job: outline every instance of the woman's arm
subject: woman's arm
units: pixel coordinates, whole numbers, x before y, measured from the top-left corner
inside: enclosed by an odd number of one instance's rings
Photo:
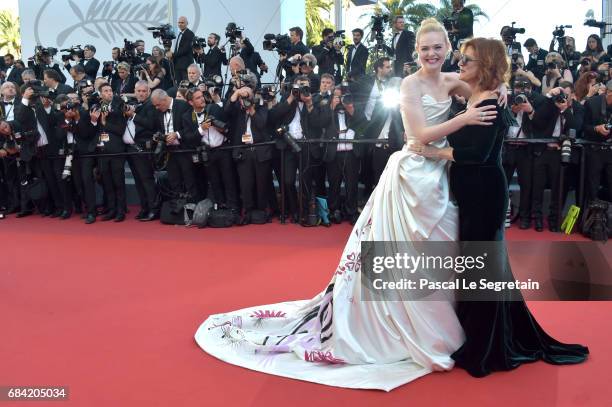
[[[489,122],[495,119],[497,113],[494,105],[489,105],[475,108],[471,107],[464,113],[440,124],[427,127],[425,115],[422,105],[422,95],[418,80],[415,76],[410,76],[403,80],[400,93],[401,97],[401,110],[405,125],[409,128],[411,132],[423,145],[440,139],[454,132],[467,125],[474,125],[489,126],[493,123]]]
[[[469,85],[463,81],[459,79],[459,74],[454,72],[449,73],[445,73],[446,78],[450,80],[451,84],[451,89],[449,93],[451,95],[458,95],[464,97],[466,100],[470,98],[472,91]]]

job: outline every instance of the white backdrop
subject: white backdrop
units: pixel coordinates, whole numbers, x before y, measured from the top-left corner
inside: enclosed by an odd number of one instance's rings
[[[206,37],[211,31],[221,35],[223,44],[226,24],[231,21],[245,28],[244,34],[248,37],[269,67],[271,73],[263,76],[262,81],[272,81],[274,70],[278,61],[276,52],[262,51],[263,34],[268,33],[286,33],[289,27],[297,25],[305,29],[304,0],[36,0],[21,0],[19,6],[23,60],[33,55],[35,45],[51,46],[60,49],[76,45],[93,44],[97,49],[96,58],[101,61],[110,60],[111,49],[115,46],[122,47],[124,38],[133,41],[137,39],[145,40],[147,53],[157,42],[145,27],[169,23],[176,27],[176,19],[183,14],[189,19],[189,28],[199,36]],[[56,60],[61,59],[57,54]]]

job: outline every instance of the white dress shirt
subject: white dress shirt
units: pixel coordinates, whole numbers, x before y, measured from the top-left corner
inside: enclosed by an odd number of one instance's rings
[[[303,139],[303,130],[301,124],[301,111],[303,110],[304,104],[303,102],[299,102],[296,108],[296,113],[293,119],[289,124],[289,132],[293,138],[298,139]]]
[[[341,113],[337,113],[338,117],[338,127],[339,131],[338,138],[344,140],[354,140],[355,132],[351,129],[347,129],[345,113]],[[337,148],[337,152],[350,151],[354,148],[352,143],[338,143]]]
[[[205,144],[211,148],[215,148],[221,146],[225,139],[224,135],[217,130],[213,125],[207,130],[202,129],[201,126],[207,116],[203,113],[196,113],[196,115],[198,126],[198,131],[201,136],[201,142]]]

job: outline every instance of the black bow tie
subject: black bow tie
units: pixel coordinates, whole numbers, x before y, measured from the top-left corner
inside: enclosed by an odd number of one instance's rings
[[[10,102],[4,101],[3,103],[6,105],[13,105],[14,103],[15,102]]]
[[[203,117],[201,116],[205,115],[205,112],[200,112],[198,113],[197,111],[196,113],[198,117]]]

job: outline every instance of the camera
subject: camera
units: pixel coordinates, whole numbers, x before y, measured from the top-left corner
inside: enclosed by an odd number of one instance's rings
[[[93,93],[93,89],[94,84],[91,80],[87,79],[83,79],[81,80],[80,80],[75,84],[75,88],[76,92],[79,96],[81,96],[90,92]],[[91,87],[92,89],[91,91],[87,91],[86,93],[83,89]]]
[[[58,51],[58,48],[48,47],[46,48],[41,45],[35,46],[34,56],[28,59],[28,65],[31,65],[32,62],[36,64],[43,64],[47,63],[43,60],[46,57],[52,57],[56,55]]]
[[[568,164],[571,162],[571,148],[573,143],[576,139],[576,129],[569,129],[568,134],[561,134],[559,138],[561,145],[561,163]]]
[[[553,96],[552,99],[555,103],[565,103],[567,100],[567,96],[565,93],[561,92],[560,94],[556,95]]]
[[[447,17],[443,18],[443,24],[446,30],[449,31],[453,30],[458,20],[457,16],[449,16],[451,17]]]
[[[607,130],[611,130],[612,128],[612,115],[610,118],[609,116],[607,123],[604,124],[605,129]]]
[[[561,26],[556,26],[555,29],[552,34],[555,37],[564,37],[565,35],[565,28],[572,28],[572,25],[559,25]]]
[[[517,33],[518,34],[525,34],[525,30],[526,29],[522,28],[515,27],[516,22],[511,22],[511,26],[507,26],[502,29],[502,33],[501,34],[504,39],[509,39],[513,41],[515,41]]]
[[[125,95],[121,97],[121,109],[123,113],[124,113],[128,112],[131,108],[139,105],[139,100],[134,97],[129,97]]]
[[[548,70],[557,69],[559,68],[556,62],[550,62],[546,64],[546,69]]]
[[[272,51],[275,50],[280,54],[286,54],[290,50],[291,46],[291,41],[289,36],[285,34],[264,34],[264,40],[262,45],[264,50]]]
[[[387,14],[376,14],[371,17],[371,22],[372,30],[376,33],[382,33],[384,30],[384,24],[389,22],[389,15]]]
[[[242,31],[245,29],[242,27],[238,27],[235,22],[231,22],[227,24],[225,31],[225,37],[229,39],[229,42],[233,44],[234,43],[236,42],[236,38],[241,37],[242,37]]]
[[[305,85],[293,84],[291,90],[291,94],[296,98],[300,98],[298,97],[303,96],[307,97],[311,95],[311,91],[310,86]]]
[[[166,147],[166,138],[164,134],[158,131],[159,132],[157,132],[153,134],[152,139],[156,144],[155,151],[154,149],[154,154],[157,160],[165,151]]]
[[[151,27],[147,27],[147,30],[152,32],[153,38],[158,38],[160,42],[164,47],[166,49],[170,49],[172,42],[176,37],[173,27],[169,24],[165,24],[163,25]]]
[[[142,71],[146,70],[146,64],[138,64],[133,66],[133,70],[134,74],[138,75]]]
[[[527,103],[529,100],[528,96],[524,93],[520,93],[513,97],[513,105],[517,105],[525,103]]]
[[[83,58],[84,60],[84,52],[80,45],[75,45],[70,48],[65,49],[61,49],[60,52],[64,52],[68,54],[62,54],[61,58],[64,63],[74,59],[75,55],[76,56],[82,60]]]
[[[276,129],[276,132],[278,136],[282,137],[291,148],[293,152],[297,153],[301,152],[301,148],[293,137],[290,133],[288,129],[288,125],[284,125]]]
[[[98,92],[94,92],[89,95],[87,99],[90,110],[96,110],[100,108],[101,102],[100,96]]]
[[[273,86],[269,85],[263,85],[261,89],[261,96],[264,101],[267,102],[274,100],[277,92],[275,90]]]
[[[208,89],[213,88],[216,94],[220,94],[223,86],[223,78],[219,75],[211,75],[207,77],[206,77],[204,81],[205,84]]]
[[[193,50],[199,50],[205,48],[207,45],[207,39],[202,37],[199,37],[195,36],[193,42]]]

